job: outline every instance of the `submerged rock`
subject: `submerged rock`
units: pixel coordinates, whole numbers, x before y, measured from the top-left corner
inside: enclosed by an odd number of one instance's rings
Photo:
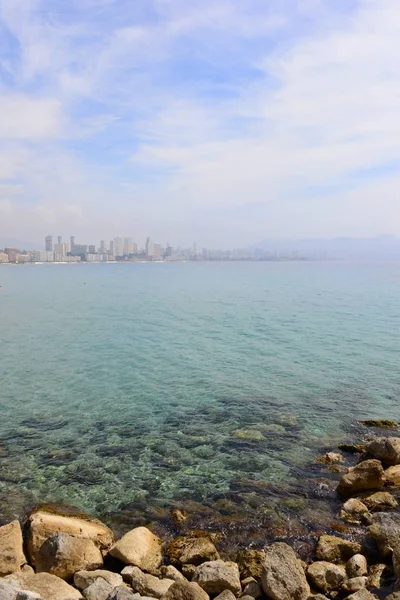
[[[381,462],[378,460],[372,459],[370,460],[363,461],[354,467],[350,468],[347,474],[343,475],[339,483],[337,490],[340,495],[349,496],[356,492],[372,490],[381,490],[384,484],[384,471]]]
[[[316,549],[316,556],[318,560],[320,560],[335,563],[347,562],[353,555],[361,553],[361,545],[356,542],[352,542],[335,536],[323,535],[319,538]]]
[[[23,550],[23,539],[20,524],[17,520],[1,527],[0,528],[0,577],[7,575],[20,570],[22,566],[27,562]]]
[[[125,564],[136,566],[146,571],[155,571],[160,565],[162,560],[161,541],[158,537],[145,527],[137,527],[126,534],[111,547],[109,554]]]
[[[367,427],[374,427],[384,429],[394,429],[398,428],[400,424],[396,421],[390,420],[380,420],[368,419],[366,420],[361,420],[360,423],[361,423]]]
[[[37,572],[47,572],[66,580],[71,578],[77,571],[86,570],[94,570],[100,568],[103,564],[103,560],[101,552],[90,539],[76,538],[63,532],[52,536],[45,541],[39,550],[36,556],[36,568]]]
[[[306,600],[311,592],[301,564],[292,548],[283,542],[277,542],[266,548],[261,581],[262,587],[266,595],[273,600]]]
[[[376,459],[380,460],[387,465],[395,465],[400,464],[400,437],[381,437],[373,440],[367,445],[366,449],[369,455]]]
[[[345,580],[347,579],[346,570],[344,566],[324,561],[313,562],[308,568],[307,573],[308,577],[313,585],[323,592],[328,592],[340,589]]]
[[[219,560],[204,562],[196,568],[192,581],[197,582],[209,595],[216,595],[227,589],[238,595],[241,591],[241,586],[239,573],[239,569],[237,563]]]
[[[343,456],[339,453],[331,452],[327,452],[327,453],[317,459],[318,462],[329,465],[332,465],[336,463],[342,463],[344,460]]]

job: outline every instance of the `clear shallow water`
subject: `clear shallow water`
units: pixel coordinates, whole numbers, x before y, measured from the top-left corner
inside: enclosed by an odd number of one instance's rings
[[[135,511],[193,501],[203,502],[226,514],[233,502],[245,510],[259,506],[257,498],[273,486],[287,486],[305,478],[316,453],[352,435],[353,422],[359,418],[399,418],[400,380],[400,264],[363,265],[319,263],[183,263],[169,264],[4,266],[0,268],[0,336],[2,349],[0,395],[0,498],[17,506],[36,501],[68,502],[98,514]]]

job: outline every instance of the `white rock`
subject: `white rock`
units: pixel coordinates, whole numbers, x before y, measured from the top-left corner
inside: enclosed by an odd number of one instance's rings
[[[114,587],[101,578],[97,578],[96,581],[89,586],[83,591],[83,595],[86,600],[107,600],[111,592],[113,591]]]

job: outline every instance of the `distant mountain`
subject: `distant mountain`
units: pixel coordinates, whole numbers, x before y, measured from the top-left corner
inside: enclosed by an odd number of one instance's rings
[[[400,238],[393,236],[380,236],[373,238],[351,238],[344,237],[328,239],[272,240],[265,240],[252,246],[253,251],[258,249],[262,251],[281,254],[290,254],[297,253],[304,257],[318,259],[341,260],[371,260],[400,261]]]
[[[28,241],[19,239],[11,238],[6,238],[0,237],[0,248],[4,249],[6,247],[11,247],[16,248],[21,250],[36,249],[42,249],[43,244],[39,244],[36,242]]]

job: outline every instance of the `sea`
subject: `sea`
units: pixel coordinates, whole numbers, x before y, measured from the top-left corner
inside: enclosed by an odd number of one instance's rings
[[[0,521],[7,521],[36,503],[65,503],[121,525],[166,520],[170,510],[178,507],[201,514],[210,524],[233,519],[237,527],[261,512],[280,524],[278,510],[306,509],[303,500],[314,496],[311,490],[326,476],[315,465],[315,457],[339,444],[368,434],[358,422],[364,418],[400,419],[400,263],[282,262],[217,262],[36,265],[1,265],[0,270],[0,331],[1,353],[0,403]]]

